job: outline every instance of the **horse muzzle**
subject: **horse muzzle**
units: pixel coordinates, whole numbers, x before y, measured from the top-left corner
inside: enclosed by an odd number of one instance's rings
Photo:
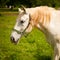
[[[16,41],[15,39],[12,35],[10,38],[12,43],[17,44],[18,42],[18,38]]]

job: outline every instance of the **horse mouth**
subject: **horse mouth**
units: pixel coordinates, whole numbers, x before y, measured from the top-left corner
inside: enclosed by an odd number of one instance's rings
[[[18,40],[16,41],[10,41],[13,43],[17,45],[18,44]]]

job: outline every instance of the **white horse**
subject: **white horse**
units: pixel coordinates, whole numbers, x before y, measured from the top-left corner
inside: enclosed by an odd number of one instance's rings
[[[16,23],[12,32],[11,37],[12,42],[17,43],[19,39],[20,38],[22,38],[20,37],[24,34],[22,33],[27,33],[31,32],[33,27],[36,27],[42,31],[45,35],[49,44],[51,44],[52,47],[53,45],[54,53],[54,59],[52,60],[59,60],[60,58],[60,11],[57,10],[53,8],[45,6],[39,6],[41,7],[30,8],[26,8],[20,9],[19,7],[19,15],[17,19]]]

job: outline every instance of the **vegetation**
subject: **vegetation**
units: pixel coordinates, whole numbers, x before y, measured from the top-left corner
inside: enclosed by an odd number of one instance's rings
[[[14,26],[14,25],[16,21],[17,15],[14,15],[16,14],[12,12],[12,14],[10,11],[10,15],[9,12],[7,12],[5,13],[0,13],[0,60],[51,60],[53,52],[53,51],[51,47],[46,41],[44,34],[39,30],[35,28],[34,28],[30,34],[27,35],[29,36],[23,36],[17,45],[16,45],[12,43],[11,43],[10,39],[10,35]],[[7,15],[5,14],[9,14]]]
[[[18,7],[22,5],[29,7],[39,6],[44,5],[55,7],[60,7],[60,0],[0,0],[0,7],[5,7],[6,5],[9,6],[11,5],[12,6]]]
[[[12,9],[6,8],[0,8],[0,13],[3,12],[17,12],[18,10],[18,8],[15,8],[11,10]]]

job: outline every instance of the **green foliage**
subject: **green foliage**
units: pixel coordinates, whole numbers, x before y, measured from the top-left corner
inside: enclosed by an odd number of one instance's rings
[[[60,7],[60,0],[0,0],[0,7],[4,7],[6,5],[10,6],[11,5],[16,7],[20,7],[22,5],[29,7],[32,7],[44,5],[55,7]]]
[[[4,14],[3,16],[3,12],[1,16],[0,14],[0,60],[51,60],[51,59],[53,52],[50,45],[47,43],[45,37],[41,31],[35,28],[34,28],[30,34],[27,34],[29,35],[25,37],[24,35],[16,46],[15,44],[14,46],[13,42],[12,44],[10,40],[10,35],[14,26],[14,25],[16,21],[17,15],[13,14],[15,13],[10,13],[13,15],[9,15],[10,14],[8,13]],[[9,14],[7,15],[5,14]]]
[[[3,6],[7,5],[5,4],[11,0],[0,0],[0,7],[5,7]]]

